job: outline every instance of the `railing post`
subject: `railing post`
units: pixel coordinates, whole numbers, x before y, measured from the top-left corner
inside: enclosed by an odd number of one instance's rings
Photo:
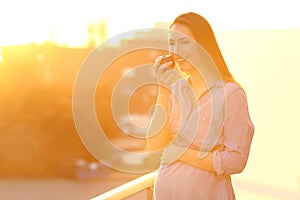
[[[153,198],[153,187],[150,187],[146,189],[146,199],[148,200],[152,200]]]

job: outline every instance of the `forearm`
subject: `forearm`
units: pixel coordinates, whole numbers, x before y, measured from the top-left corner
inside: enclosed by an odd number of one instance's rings
[[[170,141],[170,137],[168,129],[168,112],[167,114],[169,100],[170,96],[170,92],[164,88],[160,86],[159,89],[159,95],[158,95],[156,104],[151,117],[151,120],[147,129],[146,132],[147,150],[154,151],[164,148]]]
[[[207,156],[202,159],[199,158],[199,151],[194,150],[190,149],[187,149],[183,155],[179,158],[179,161],[181,161],[197,168],[207,171],[211,172],[215,172],[215,168],[214,170],[212,159],[213,153],[210,152]]]

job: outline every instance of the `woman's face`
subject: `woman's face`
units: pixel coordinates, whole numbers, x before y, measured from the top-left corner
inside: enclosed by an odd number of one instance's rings
[[[171,27],[168,40],[170,53],[175,55],[176,61],[182,71],[188,72],[195,69],[190,63],[194,65],[200,64],[198,63],[202,60],[200,60],[201,50],[200,46],[197,43],[192,32],[191,31],[188,27],[184,25],[179,23],[176,23]]]

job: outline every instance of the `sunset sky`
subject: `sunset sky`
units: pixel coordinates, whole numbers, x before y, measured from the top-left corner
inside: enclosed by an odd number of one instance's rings
[[[111,37],[134,29],[147,28],[152,28],[155,22],[169,22],[178,15],[185,12],[192,11],[200,13],[208,19],[215,30],[242,29],[271,29],[294,28],[300,28],[300,14],[297,9],[296,0],[274,1],[269,0],[263,1],[258,0],[246,1],[231,0],[227,1],[217,0],[206,1],[202,0],[197,1],[193,0],[180,1],[176,2],[168,0],[164,1],[158,0],[147,1],[131,0],[127,1],[109,0],[89,0],[65,1],[55,0],[51,1],[47,0],[30,0],[26,1],[16,0],[12,0],[1,3],[0,10],[0,46],[9,45],[32,43],[32,42],[41,43],[47,40],[53,40],[57,43],[69,46],[80,46],[85,44],[88,37],[87,32],[87,25],[91,22],[95,22],[102,20],[106,22],[108,30],[108,36]]]

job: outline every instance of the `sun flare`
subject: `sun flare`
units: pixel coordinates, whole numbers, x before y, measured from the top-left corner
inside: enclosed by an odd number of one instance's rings
[[[96,43],[100,44],[99,38],[95,38],[96,33],[100,36],[105,33],[106,30],[98,30],[101,29],[105,29],[106,22],[98,15],[93,16],[89,10],[84,10],[82,4],[85,2],[77,3],[73,3],[62,1],[37,1],[39,0],[23,1],[14,0],[6,2],[5,6],[0,8],[0,46],[10,46],[28,44],[34,43],[39,44],[46,42],[51,42],[60,46],[77,47],[87,46],[92,38]]]

